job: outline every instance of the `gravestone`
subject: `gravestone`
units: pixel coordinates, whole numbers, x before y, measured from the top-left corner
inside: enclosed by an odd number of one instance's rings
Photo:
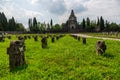
[[[34,36],[34,41],[38,41],[38,36]]]
[[[10,45],[7,49],[7,54],[9,55],[9,59],[10,71],[16,67],[23,66],[25,63],[25,59],[24,55],[25,49],[24,41],[22,40],[19,40],[15,41],[11,41]]]
[[[86,38],[84,37],[82,37],[82,43],[85,44],[86,44]]]
[[[96,52],[99,56],[99,53],[101,55],[105,53],[106,47],[105,41],[97,41],[96,46]]]
[[[23,40],[25,39],[21,36],[18,36],[18,40]]]
[[[13,38],[11,36],[7,36],[8,40],[9,39]]]
[[[0,37],[0,42],[4,42],[5,41],[4,37]]]
[[[28,36],[28,39],[31,39],[31,36]]]
[[[51,42],[54,43],[55,42],[55,38],[53,37],[51,37]]]
[[[42,46],[42,48],[47,48],[47,37],[43,37],[41,40]]]
[[[59,35],[57,35],[56,38],[56,40],[59,40]]]
[[[27,38],[27,36],[24,36],[25,41]]]
[[[80,36],[77,37],[78,41],[80,41]]]
[[[0,42],[4,42],[5,41],[5,37],[3,33],[0,33]]]

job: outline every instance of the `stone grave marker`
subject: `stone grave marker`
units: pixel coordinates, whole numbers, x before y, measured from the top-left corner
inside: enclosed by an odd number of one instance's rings
[[[82,43],[85,44],[86,44],[86,38],[84,37],[82,37]]]
[[[99,53],[101,55],[105,53],[106,47],[105,41],[100,40],[96,42],[96,52],[99,56]]]
[[[42,46],[42,48],[47,48],[47,37],[43,37],[41,40]]]
[[[7,49],[7,54],[9,55],[9,59],[10,71],[15,68],[21,66],[23,66],[25,63],[25,59],[24,55],[25,49],[24,41],[22,40],[18,40],[16,41],[11,41],[10,45]]]

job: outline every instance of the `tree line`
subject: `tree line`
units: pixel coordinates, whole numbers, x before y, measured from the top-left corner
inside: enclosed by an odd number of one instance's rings
[[[22,23],[17,23],[14,18],[13,16],[12,18],[8,20],[4,13],[2,12],[0,12],[0,31],[25,31],[25,29]]]
[[[28,22],[29,30],[30,32],[35,33],[37,32],[38,33],[53,32],[53,33],[56,32],[61,32],[62,30],[62,26],[58,24],[53,25],[53,20],[51,19],[49,23],[45,23],[45,22],[42,23],[37,21],[36,17],[32,18],[34,19],[30,18],[29,18]]]
[[[88,16],[85,20],[84,18],[81,23],[78,23],[79,29],[78,27],[79,31],[83,31],[84,33],[84,31],[87,32],[103,32],[107,31],[105,32],[116,31],[120,31],[120,24],[118,25],[117,23],[113,22],[111,23],[106,20],[104,20],[102,16],[100,17],[98,17],[97,20],[90,20],[90,19]],[[66,27],[65,24],[67,23],[64,23],[60,24],[62,25],[58,24],[53,25],[53,20],[51,19],[49,23],[42,22],[44,23],[37,22],[37,20],[35,16],[32,20],[32,18],[29,19],[28,23],[30,31],[31,32],[42,32],[40,33],[49,32],[64,32],[64,27]]]
[[[114,22],[110,23],[109,21],[103,19],[105,18],[101,17],[103,16],[99,17],[98,16],[97,20],[90,20],[90,19],[88,16],[85,20],[85,18],[81,21],[83,22],[78,23],[79,29],[78,27],[79,31],[80,31],[80,30],[88,32],[88,31],[92,32],[96,32],[109,31],[107,32],[112,31],[120,31],[120,24],[118,24]],[[37,21],[36,17],[32,18],[29,18],[28,21],[28,26],[29,30],[28,31],[32,33],[38,33],[53,32],[51,33],[60,32],[64,32],[64,27],[66,26],[63,26],[67,23],[62,23],[61,25],[59,24],[53,24],[53,20],[51,19],[49,23],[42,22],[42,23]],[[26,30],[22,23],[17,23],[15,19],[14,18],[13,16],[11,19],[7,19],[7,18],[3,12],[0,12],[0,31],[26,31]]]
[[[114,22],[111,23],[106,20],[104,20],[102,16],[100,17],[98,17],[97,21],[93,21],[89,19],[89,18],[88,16],[85,20],[84,18],[83,21],[81,23],[82,29],[85,31],[95,31],[99,32],[106,31],[106,32],[113,31],[120,31],[120,24],[118,24]]]

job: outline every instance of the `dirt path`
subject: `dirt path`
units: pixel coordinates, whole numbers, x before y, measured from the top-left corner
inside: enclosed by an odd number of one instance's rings
[[[111,40],[120,41],[120,39],[111,38],[99,37],[91,36],[83,34],[71,34],[73,35],[77,35],[83,37],[90,38],[94,38],[106,40]]]

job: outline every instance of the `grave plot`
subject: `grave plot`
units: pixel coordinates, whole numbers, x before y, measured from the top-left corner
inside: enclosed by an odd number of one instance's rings
[[[33,38],[31,39],[27,39],[25,40],[25,44],[26,48],[24,57],[26,58],[21,61],[23,61],[29,66],[26,68],[23,67],[17,68],[16,67],[17,71],[13,72],[9,72],[9,53],[7,56],[7,52],[6,48],[10,48],[10,46],[9,45],[11,40],[18,40],[17,39],[14,35],[10,41],[8,38],[4,43],[0,43],[0,79],[3,80],[10,80],[8,79],[15,80],[19,80],[17,79],[24,80],[43,80],[47,79],[62,80],[66,80],[70,79],[77,80],[81,79],[80,80],[84,79],[89,80],[100,80],[104,79],[108,80],[111,79],[115,80],[119,80],[119,76],[120,72],[119,69],[120,63],[119,65],[120,59],[120,53],[119,55],[120,50],[119,48],[120,42],[118,41],[105,40],[105,44],[107,47],[105,51],[106,52],[99,56],[96,55],[96,41],[97,43],[98,39],[91,38],[87,38],[87,44],[84,45],[82,42],[82,37],[79,38],[81,38],[79,42],[77,38],[76,40],[68,35],[67,35],[54,42],[53,44],[51,41],[51,37],[47,38],[47,45],[49,48],[44,49],[41,47],[42,43],[40,40],[42,39],[41,37],[39,41],[37,41],[35,42]],[[12,58],[18,60],[19,63],[21,59],[17,58]],[[15,49],[19,48],[20,47],[15,47]],[[15,64],[15,60],[11,62],[14,62]],[[18,57],[18,55],[15,56]]]

